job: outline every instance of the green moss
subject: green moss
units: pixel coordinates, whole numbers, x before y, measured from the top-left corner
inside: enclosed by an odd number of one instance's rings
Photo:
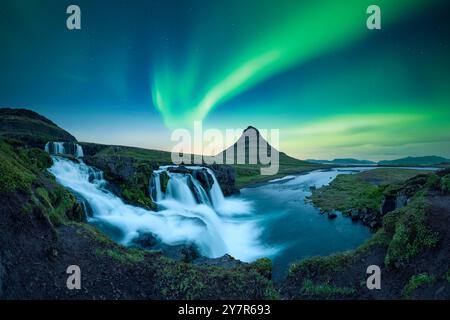
[[[310,199],[314,205],[326,212],[337,210],[345,213],[352,209],[369,209],[378,211],[382,202],[383,194],[395,193],[400,188],[399,184],[420,174],[424,174],[424,170],[394,169],[376,169],[354,174],[346,174],[338,175],[329,185],[312,191]]]
[[[342,212],[345,212],[351,209],[369,209],[378,210],[383,196],[381,188],[375,185],[369,183],[362,179],[357,175],[352,175],[346,174],[344,175],[339,175],[327,186],[315,190],[314,189],[310,198],[314,205],[327,212],[338,210]]]
[[[407,284],[403,290],[403,296],[406,298],[410,298],[413,292],[420,287],[434,282],[436,279],[434,276],[427,273],[420,273],[422,274],[415,275],[410,278]]]
[[[391,224],[395,223],[394,234],[388,248],[387,254],[385,258],[385,263],[388,267],[406,263],[426,249],[432,248],[439,242],[439,234],[431,230],[427,227],[426,220],[427,214],[430,209],[430,205],[426,199],[422,196],[414,197],[409,205],[399,210],[392,214],[397,219],[392,219]]]
[[[252,267],[254,267],[257,272],[268,279],[271,279],[272,275],[272,262],[270,259],[266,258],[261,258],[252,263]]]
[[[446,273],[445,272],[444,277],[449,284],[450,282],[450,269],[448,269]]]
[[[145,253],[143,250],[133,249],[129,249],[118,247],[119,248],[101,249],[97,249],[96,253],[99,255],[104,255],[108,256],[117,261],[123,264],[134,264],[143,262],[145,257]]]
[[[441,182],[440,187],[441,191],[445,194],[449,194],[450,192],[450,174],[448,174],[441,178]]]
[[[25,161],[25,162],[29,164],[30,168],[36,168],[39,172],[48,168],[52,165],[52,161],[50,156],[44,151],[40,149],[34,148],[30,148],[32,149],[24,149],[20,151],[21,158],[22,157]]]
[[[428,188],[439,189],[440,185],[440,178],[435,174],[430,174],[427,179],[425,186],[426,187]]]
[[[48,186],[48,190],[42,187],[37,187],[34,192],[39,201],[42,205],[45,213],[49,218],[53,225],[58,226],[66,223],[71,220],[76,221],[82,221],[84,218],[84,214],[75,197],[61,186],[55,183]]]
[[[273,287],[272,283],[253,268],[243,266],[231,269],[227,269],[216,267],[193,266],[192,264],[176,262],[162,256],[158,263],[157,273],[153,277],[158,281],[158,285],[161,289],[160,293],[164,299],[215,299],[220,291],[222,296],[231,299],[279,299],[279,294]]]
[[[320,256],[313,257],[291,264],[289,270],[289,274],[293,275],[297,273],[301,273],[304,277],[311,277],[318,274],[321,275],[326,275],[343,269],[353,260],[354,256],[354,252],[350,251],[346,251],[348,252],[343,252],[324,257]]]
[[[160,175],[161,192],[162,191],[164,193],[166,192],[168,183],[170,178],[167,172],[163,171]]]
[[[156,206],[155,204],[148,195],[147,195],[142,191],[138,189],[130,189],[125,187],[122,192],[122,198],[127,202],[132,203],[151,210],[156,210]]]
[[[395,168],[377,168],[379,169],[370,170],[362,172],[357,174],[362,180],[374,185],[385,186],[396,186],[400,185],[404,182],[418,175],[422,175],[427,176],[430,174],[430,171],[424,170],[418,170]]]
[[[305,295],[309,296],[320,297],[331,298],[335,296],[351,296],[357,293],[356,289],[348,287],[338,287],[328,284],[315,284],[310,280],[305,280],[302,287],[301,291],[301,295]]]
[[[31,194],[31,185],[36,180],[36,176],[28,169],[28,165],[23,163],[22,159],[18,156],[10,146],[1,140],[0,142],[0,194],[5,194],[19,191],[27,194]]]
[[[93,226],[86,223],[78,222],[71,222],[67,224],[77,227],[77,233],[84,236],[104,245],[115,245],[115,243],[103,233]]]

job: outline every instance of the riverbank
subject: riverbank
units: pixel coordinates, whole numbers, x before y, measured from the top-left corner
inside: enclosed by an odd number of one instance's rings
[[[449,234],[450,216],[450,198],[449,191],[450,171],[445,170],[434,173],[419,174],[404,181],[384,186],[388,196],[407,196],[406,204],[398,209],[394,207],[383,215],[381,225],[373,236],[356,250],[339,253],[324,257],[317,257],[306,259],[292,265],[287,278],[281,289],[282,295],[292,299],[400,299],[448,299],[450,295],[450,271],[449,267],[450,255],[450,238]],[[350,188],[341,188],[343,180],[317,191],[328,200],[323,203],[337,203],[336,190],[349,204],[354,198],[354,189],[359,190],[351,181],[347,181]],[[369,290],[366,285],[366,270],[369,265],[376,265],[381,268],[382,286],[380,290]],[[379,173],[370,170],[369,176],[374,177]],[[368,196],[367,200],[374,200]]]

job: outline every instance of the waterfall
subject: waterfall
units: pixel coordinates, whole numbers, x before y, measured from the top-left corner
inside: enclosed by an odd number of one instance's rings
[[[176,166],[164,166],[153,172],[150,182],[150,195],[153,201],[157,203],[164,199],[172,199],[181,202],[191,204],[195,203],[200,204],[205,204],[217,210],[221,211],[227,203],[222,191],[213,171],[209,168],[204,167],[190,166],[183,167],[183,172],[180,173]],[[160,175],[163,173],[168,175],[169,179],[166,192],[162,192]],[[244,204],[235,208],[236,213],[244,213],[248,211],[248,206]],[[206,186],[203,186],[197,178],[202,177],[205,182]],[[212,181],[212,184],[207,183],[207,178],[208,174]],[[209,192],[203,187],[210,187]],[[176,170],[171,171],[172,168]]]
[[[84,156],[82,147],[78,144],[73,142],[59,142],[51,141],[46,143],[45,147],[45,151],[50,154],[53,155],[68,155],[73,156],[76,158],[81,158]]]
[[[80,158],[84,157],[84,155],[82,147],[80,145],[76,144],[76,149],[75,156],[76,158]]]
[[[266,248],[259,243],[260,230],[257,220],[253,218],[251,204],[240,199],[229,199],[224,197],[212,170],[196,167],[188,168],[189,172],[175,172],[167,167],[162,167],[152,174],[149,190],[150,195],[157,205],[158,211],[152,211],[126,204],[108,189],[108,183],[104,179],[102,171],[87,165],[81,161],[75,162],[57,155],[66,153],[58,142],[46,146],[46,150],[52,154],[53,164],[49,169],[59,183],[73,192],[81,201],[88,214],[88,222],[96,225],[118,242],[124,245],[131,245],[133,240],[142,233],[152,233],[162,242],[168,245],[193,244],[197,247],[202,255],[213,258],[228,254],[244,261],[252,261],[260,257],[273,255],[273,249]],[[210,190],[205,190],[198,176],[194,178],[193,170],[202,170],[202,174],[208,173],[212,182]],[[162,174],[167,174],[169,179],[165,188],[161,188]]]

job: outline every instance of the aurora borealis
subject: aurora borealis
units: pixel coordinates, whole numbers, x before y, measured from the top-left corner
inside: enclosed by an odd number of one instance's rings
[[[433,154],[450,157],[450,120],[449,31],[448,6],[439,1],[377,1],[355,0],[335,1],[265,0],[107,1],[76,1],[82,12],[82,30],[68,31],[65,27],[67,1],[8,1],[0,3],[0,36],[2,47],[0,66],[0,106],[28,107],[48,116],[73,133],[81,140],[165,149],[171,149],[170,130],[179,127],[191,127],[193,120],[203,120],[204,127],[243,128],[249,125],[267,129],[280,128],[281,150],[299,158],[321,158],[354,157],[374,160]],[[382,12],[382,30],[367,30],[365,23],[369,4],[378,4]]]

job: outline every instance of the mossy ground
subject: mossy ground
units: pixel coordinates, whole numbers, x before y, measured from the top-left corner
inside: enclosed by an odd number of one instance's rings
[[[310,280],[305,280],[302,290],[302,294],[307,296],[311,296],[316,298],[319,297],[327,299],[332,298],[336,296],[352,296],[356,294],[357,290],[353,288],[345,287],[339,287],[328,284],[315,284]]]
[[[427,273],[420,273],[422,274],[413,275],[409,280],[407,284],[403,290],[403,294],[405,298],[410,298],[412,293],[420,287],[434,282],[436,280],[435,276],[431,275]]]
[[[430,211],[430,204],[423,195],[419,195],[412,200],[408,206],[390,213],[385,216],[385,225],[388,230],[393,230],[393,234],[385,259],[385,265],[392,267],[407,263],[422,252],[427,249],[435,247],[439,240],[439,233],[432,230],[427,226],[427,216]]]
[[[402,182],[419,174],[430,173],[422,170],[396,169],[384,169],[376,169],[356,174],[345,174],[339,175],[328,185],[313,191],[310,199],[314,205],[326,212],[337,210],[345,213],[352,209],[370,209],[379,211],[384,192],[389,184],[391,188]]]
[[[357,249],[324,257],[312,257],[291,265],[286,283],[283,292],[294,298],[327,298],[359,296],[367,291],[364,283],[358,283],[351,273],[357,270],[364,270],[364,265],[360,266],[361,261],[373,259],[375,253],[382,258],[380,266],[386,270],[393,273],[393,278],[403,284],[404,290],[397,293],[398,297],[408,298],[417,289],[438,279],[447,279],[440,269],[433,266],[434,261],[425,261],[423,267],[434,271],[427,272],[412,276],[403,280],[402,274],[411,273],[417,266],[415,261],[426,255],[430,255],[438,246],[444,235],[434,230],[430,223],[432,208],[432,204],[429,199],[429,194],[437,194],[442,196],[443,191],[441,187],[445,176],[440,178],[437,174],[430,173],[423,179],[409,179],[402,186],[396,185],[395,189],[410,188],[410,184],[421,182],[421,186],[405,207],[386,214],[383,219],[383,226],[368,240]],[[352,176],[348,179],[340,179],[335,185],[331,184],[334,193],[338,193],[343,197],[347,197],[351,199],[342,201],[327,195],[328,205],[350,201],[355,195],[355,191],[348,187],[348,183],[362,183],[364,187],[368,186],[358,174]],[[331,188],[323,187],[328,192]],[[373,171],[370,176],[374,177]]]

